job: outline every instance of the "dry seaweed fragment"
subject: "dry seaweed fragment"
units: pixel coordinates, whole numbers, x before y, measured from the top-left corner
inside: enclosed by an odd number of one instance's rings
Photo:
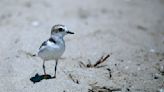
[[[112,78],[112,73],[110,68],[107,68],[107,69],[109,73],[109,78]]]
[[[107,60],[107,58],[111,57],[110,56],[109,53],[108,55],[104,57],[103,56],[92,66],[95,67],[96,67],[100,64]]]
[[[121,91],[121,89],[119,88],[111,88],[104,86],[103,87],[99,86],[92,86],[92,89],[88,89],[88,92],[108,92]]]
[[[109,59],[110,55],[109,54],[104,57],[103,55],[95,64],[91,64],[90,60],[89,62],[88,60],[88,64],[84,64],[81,60],[79,63],[80,67],[93,68],[93,67],[98,68],[105,67],[107,65],[101,65],[100,67],[100,64],[106,61],[108,57]]]
[[[81,60],[79,63],[80,68],[81,67],[82,69],[82,67],[86,67],[86,66]]]
[[[79,80],[74,78],[70,73],[69,76],[69,77],[74,83],[79,84]]]

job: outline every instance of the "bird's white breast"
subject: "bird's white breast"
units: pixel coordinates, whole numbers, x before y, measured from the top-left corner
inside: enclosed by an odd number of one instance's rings
[[[48,41],[47,41],[46,45],[40,48],[38,55],[44,60],[52,60],[60,58],[63,53],[64,53],[65,49],[65,45],[64,40],[60,39],[62,40],[60,40],[55,43]]]

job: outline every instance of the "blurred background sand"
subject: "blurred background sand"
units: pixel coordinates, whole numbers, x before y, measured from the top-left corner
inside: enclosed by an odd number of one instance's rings
[[[0,67],[0,92],[87,92],[91,90],[95,92],[100,89],[96,89],[92,86],[96,86],[110,88],[120,88],[122,92],[163,92],[164,88],[164,35],[164,0],[57,0],[8,0],[0,0]],[[43,74],[42,67],[42,60],[37,57],[31,57],[31,54],[37,53],[39,47],[43,41],[49,38],[51,27],[55,24],[63,24],[76,34],[65,37],[66,43],[66,50],[58,64],[57,77],[56,79],[44,80],[34,84],[29,79],[36,74]],[[93,65],[101,56],[109,54],[112,55],[102,64],[107,66],[100,68],[87,68],[78,66],[80,61],[81,61],[87,64],[89,60]],[[51,61],[46,63],[46,70],[51,76],[54,72],[54,68],[55,62]],[[71,74],[74,80],[78,80],[79,83],[74,82],[69,76]],[[112,78],[109,77],[109,72],[107,69],[111,70]],[[109,92],[108,90],[103,92]]]

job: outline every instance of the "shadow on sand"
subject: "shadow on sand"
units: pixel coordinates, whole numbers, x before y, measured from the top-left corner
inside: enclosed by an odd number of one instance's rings
[[[35,76],[30,78],[30,82],[31,80],[34,84],[41,81],[41,80],[45,79],[48,80],[46,79],[51,79],[55,78],[50,76],[52,75],[39,75],[38,72]]]

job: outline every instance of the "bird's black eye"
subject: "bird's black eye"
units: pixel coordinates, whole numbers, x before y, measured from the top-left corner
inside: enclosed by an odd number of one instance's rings
[[[59,32],[65,31],[61,28],[57,29],[59,30]]]

